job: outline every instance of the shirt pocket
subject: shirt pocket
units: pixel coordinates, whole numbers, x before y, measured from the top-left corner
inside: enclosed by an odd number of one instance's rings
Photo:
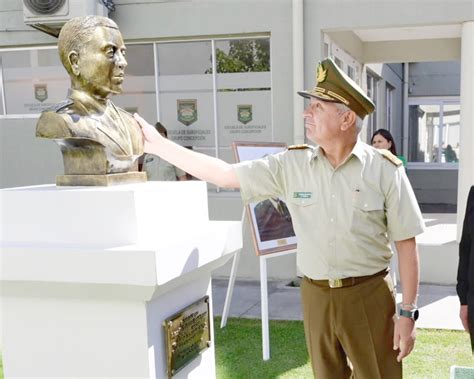
[[[354,192],[352,203],[352,213],[351,232],[359,236],[373,237],[378,234],[386,233],[386,221],[384,207],[384,198],[382,195],[375,192]]]

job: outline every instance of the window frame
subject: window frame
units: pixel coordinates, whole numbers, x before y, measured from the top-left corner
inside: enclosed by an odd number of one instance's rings
[[[385,120],[386,129],[390,131],[393,135],[393,119],[394,113],[393,115],[394,107],[394,95],[395,87],[388,82],[385,82]]]
[[[440,123],[441,127],[439,132],[438,141],[440,147],[442,143],[444,124],[443,116],[444,110],[443,111],[444,105],[460,105],[460,96],[437,96],[433,97],[409,97],[407,106],[408,108],[413,105],[440,105]],[[413,162],[407,161],[407,168],[417,170],[459,170],[459,162]]]
[[[42,113],[24,113],[26,114],[19,113],[15,113],[7,114],[6,110],[6,98],[4,81],[3,64],[1,57],[0,58],[0,100],[3,106],[3,111],[0,115],[0,119],[24,119],[39,118]],[[42,50],[50,50],[57,49],[57,45],[46,45],[44,46],[37,46],[9,48],[0,48],[0,53],[7,52],[23,51]]]
[[[382,81],[379,75],[378,75],[370,69],[366,67],[366,89],[367,95],[374,103],[375,107],[374,112],[367,116],[367,137],[369,141],[375,131],[379,129],[377,120],[379,113],[380,107],[380,103],[378,97],[379,95],[380,85]],[[369,79],[372,86],[372,91],[371,96],[369,96]]]

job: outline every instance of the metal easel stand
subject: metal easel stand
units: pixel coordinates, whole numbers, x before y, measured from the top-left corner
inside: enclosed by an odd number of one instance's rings
[[[270,359],[269,325],[268,302],[267,270],[267,259],[283,256],[292,253],[296,253],[296,248],[291,250],[259,256],[260,266],[260,274],[261,296],[261,311],[262,333],[262,346],[263,360],[266,361]]]
[[[260,274],[261,304],[262,341],[262,345],[263,361],[270,360],[269,326],[268,301],[268,290],[267,267],[267,260],[271,258],[278,257],[296,252],[296,248],[291,250],[259,256]],[[224,328],[226,325],[231,301],[235,282],[237,270],[240,258],[241,250],[238,250],[234,256],[225,300],[220,327]],[[241,222],[243,228],[245,217],[245,209],[244,207],[242,214]]]
[[[224,305],[220,327],[223,328],[226,326],[229,310],[233,292],[236,277],[237,269],[240,258],[240,256],[242,249],[238,249],[234,254],[232,266],[229,278],[229,281]],[[243,229],[245,218],[245,213],[246,211],[244,206],[242,213],[241,220],[242,229]]]

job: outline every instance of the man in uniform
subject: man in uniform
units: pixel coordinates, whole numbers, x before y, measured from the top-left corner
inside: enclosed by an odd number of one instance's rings
[[[378,378],[389,379],[402,377],[401,360],[413,350],[415,337],[416,303],[419,280],[419,262],[415,238],[424,228],[422,217],[413,192],[400,160],[387,151],[380,151],[360,141],[358,137],[364,117],[374,111],[374,105],[361,89],[328,58],[318,65],[315,88],[299,93],[311,101],[303,113],[307,138],[319,146],[315,148],[305,145],[290,147],[288,151],[257,160],[231,165],[212,157],[192,153],[158,136],[152,127],[136,114],[145,136],[145,150],[158,154],[195,176],[223,187],[240,188],[244,202],[257,201],[272,197],[281,197],[286,200],[298,242],[297,262],[299,269],[305,276],[301,288],[306,339],[314,373],[319,378],[348,378],[355,374],[355,378],[370,379]],[[403,291],[400,318],[395,317],[395,292],[387,269],[392,255],[389,241],[395,241],[398,253],[400,275]]]
[[[125,46],[120,32],[115,22],[108,18],[97,16],[87,16],[70,19],[62,28],[58,41],[58,49],[61,60],[71,79],[71,88],[67,100],[43,112],[37,124],[36,135],[39,137],[53,139],[59,144],[63,155],[65,175],[103,175],[133,171],[138,171],[138,159],[143,153],[143,138],[137,123],[130,114],[115,106],[110,100],[110,96],[121,92],[125,68],[127,64],[125,57]]]

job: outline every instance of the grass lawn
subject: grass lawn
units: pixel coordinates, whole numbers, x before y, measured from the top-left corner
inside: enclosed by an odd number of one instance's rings
[[[270,321],[271,359],[265,363],[262,359],[261,340],[261,325],[260,320],[239,319],[229,319],[226,328],[219,329],[220,319],[215,319],[215,334],[217,377],[221,379],[273,378],[290,378],[295,379],[312,378],[312,373],[307,354],[304,337],[302,321]],[[471,353],[468,333],[457,331],[418,329],[417,334],[417,341],[415,349],[404,361],[404,378],[410,379],[449,378],[449,369],[451,365],[468,366],[474,366],[474,359]]]
[[[270,321],[271,351],[271,359],[265,363],[262,359],[261,340],[261,325],[260,320],[241,319],[229,319],[226,328],[220,329],[220,317],[214,321],[215,329],[216,361],[217,378],[222,379],[284,378],[293,379],[312,378],[312,373],[307,354],[304,337],[302,321]],[[451,365],[468,366],[474,366],[474,359],[471,353],[468,333],[455,331],[419,329],[415,350],[409,357],[404,360],[404,378],[411,379],[437,379],[449,377],[449,369]],[[0,359],[0,379],[3,379],[3,367]]]

